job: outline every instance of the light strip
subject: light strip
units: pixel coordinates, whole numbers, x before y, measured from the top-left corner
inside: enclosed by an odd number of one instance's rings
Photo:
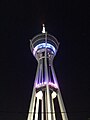
[[[54,46],[48,43],[47,44],[45,43],[40,43],[42,44],[38,44],[34,49],[33,52],[34,56],[35,54],[38,49],[45,48],[45,47],[48,48],[52,49],[55,54],[56,54],[56,50]]]
[[[38,88],[47,84],[53,87],[58,88],[57,84],[50,82],[49,83],[43,82],[45,83],[41,82],[43,83],[39,83],[37,84],[36,82],[35,87],[36,88]]]

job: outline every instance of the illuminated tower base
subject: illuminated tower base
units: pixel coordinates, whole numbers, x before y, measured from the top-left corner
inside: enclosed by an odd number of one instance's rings
[[[63,101],[60,90],[57,80],[54,70],[53,66],[53,62],[54,56],[55,56],[58,49],[59,44],[56,38],[53,36],[49,34],[48,35],[46,31],[45,33],[45,28],[43,25],[43,29],[42,34],[39,34],[32,39],[31,42],[30,47],[33,54],[37,60],[38,63],[36,75],[31,100],[28,116],[27,120],[68,120],[67,114],[65,109]],[[58,110],[61,112],[57,113],[56,112],[55,99],[57,99],[58,104],[57,104],[60,109]],[[57,118],[56,116],[58,116],[55,114],[61,114],[61,118]]]

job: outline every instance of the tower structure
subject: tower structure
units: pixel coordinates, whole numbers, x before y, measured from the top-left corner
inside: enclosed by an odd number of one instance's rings
[[[53,36],[49,34],[45,31],[45,27],[43,24],[43,29],[41,34],[36,35],[30,42],[30,45],[31,51],[36,59],[38,63],[35,80],[32,94],[29,111],[27,120],[68,120],[67,114],[65,109],[63,101],[60,90],[58,83],[53,66],[53,60],[57,52],[59,45],[59,44],[56,38]],[[57,116],[56,114],[60,114],[61,114],[61,118],[55,117]],[[58,113],[56,111],[58,105],[59,109]],[[56,104],[57,101],[57,105]]]

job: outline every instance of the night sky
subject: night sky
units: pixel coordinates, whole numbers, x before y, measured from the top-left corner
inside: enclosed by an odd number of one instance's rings
[[[30,99],[32,92],[33,85],[37,66],[37,62],[32,54],[30,50],[30,45],[29,40],[36,35],[42,31],[42,23],[45,23],[47,32],[53,35],[57,38],[60,43],[59,49],[56,56],[54,60],[54,66],[59,84],[61,89],[62,94],[66,109],[68,114],[69,120],[88,120],[90,117],[90,79],[90,70],[89,63],[90,59],[89,56],[90,52],[89,28],[88,22],[89,14],[89,5],[88,1],[70,0],[45,0],[47,1],[39,0],[37,2],[34,0],[21,1],[15,0],[5,0],[0,2],[0,120],[27,120],[27,116],[29,107]]]

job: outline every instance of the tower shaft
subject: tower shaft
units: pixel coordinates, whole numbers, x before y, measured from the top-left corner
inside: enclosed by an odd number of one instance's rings
[[[59,119],[57,114],[60,114],[62,120],[68,120],[67,114],[65,109],[63,101],[60,90],[55,73],[53,66],[53,60],[56,53],[59,45],[55,37],[50,35],[45,32],[46,33],[43,33],[34,37],[31,41],[31,50],[33,54],[37,60],[38,64],[36,74],[33,90],[29,111],[27,120],[61,120]],[[59,109],[59,113],[55,112],[57,111],[57,105]]]

